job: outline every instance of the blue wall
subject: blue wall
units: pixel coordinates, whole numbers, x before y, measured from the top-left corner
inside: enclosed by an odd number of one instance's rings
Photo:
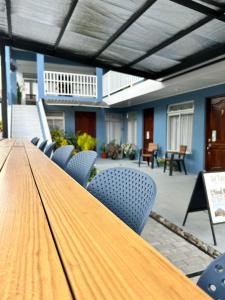
[[[206,99],[209,97],[224,95],[225,93],[225,84],[216,86],[175,96],[154,101],[146,103],[141,105],[131,107],[125,111],[137,111],[137,125],[138,139],[137,144],[140,149],[143,145],[143,110],[149,108],[154,108],[154,142],[158,144],[160,149],[159,154],[161,156],[163,156],[167,148],[167,109],[169,104],[188,101],[194,101],[194,116],[193,133],[192,154],[188,155],[186,161],[188,171],[193,173],[197,173],[205,168],[205,129],[206,119],[205,115],[206,109]]]

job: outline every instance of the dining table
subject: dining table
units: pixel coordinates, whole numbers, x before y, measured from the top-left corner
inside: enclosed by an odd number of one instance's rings
[[[150,244],[137,234],[42,152],[27,139],[2,139],[0,143],[0,280],[1,284],[0,299],[15,300],[70,300],[109,300],[114,299],[145,300],[204,300],[211,298],[162,255]]]

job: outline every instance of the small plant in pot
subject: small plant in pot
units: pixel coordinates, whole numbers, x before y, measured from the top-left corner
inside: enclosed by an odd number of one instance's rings
[[[101,158],[106,159],[108,156],[108,145],[106,144],[102,144],[101,149]]]
[[[130,160],[134,160],[135,159],[137,150],[135,145],[133,144],[131,144],[127,153],[128,157]]]

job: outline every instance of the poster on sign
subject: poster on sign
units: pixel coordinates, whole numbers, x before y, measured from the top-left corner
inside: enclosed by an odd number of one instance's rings
[[[208,201],[210,211],[212,220],[212,223],[215,224],[225,222],[225,172],[210,172],[208,173],[203,173],[203,174],[205,185]]]

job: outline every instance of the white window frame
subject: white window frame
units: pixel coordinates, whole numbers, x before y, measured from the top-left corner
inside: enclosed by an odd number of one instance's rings
[[[168,149],[168,145],[170,144],[170,133],[169,118],[172,116],[179,116],[178,125],[178,143],[176,144],[180,145],[180,141],[181,133],[180,135],[181,123],[181,115],[188,115],[192,114],[193,116],[193,124],[194,122],[194,107],[195,109],[194,101],[192,100],[188,101],[175,103],[168,105],[167,114],[167,148],[168,150],[172,150],[179,151],[179,149]],[[188,104],[190,103],[193,105],[192,108],[183,109],[171,111],[170,109],[172,106],[176,106]],[[194,131],[192,126],[191,146],[190,144],[190,147],[191,151],[188,151],[185,153],[190,154],[192,153],[193,133]]]
[[[65,113],[61,111],[49,111],[51,112],[46,112],[46,117],[48,122],[49,118],[51,120],[62,120],[63,122],[63,129],[62,129],[65,133]],[[52,114],[56,113],[58,114],[60,113],[63,115],[59,116],[51,116],[47,114]]]

